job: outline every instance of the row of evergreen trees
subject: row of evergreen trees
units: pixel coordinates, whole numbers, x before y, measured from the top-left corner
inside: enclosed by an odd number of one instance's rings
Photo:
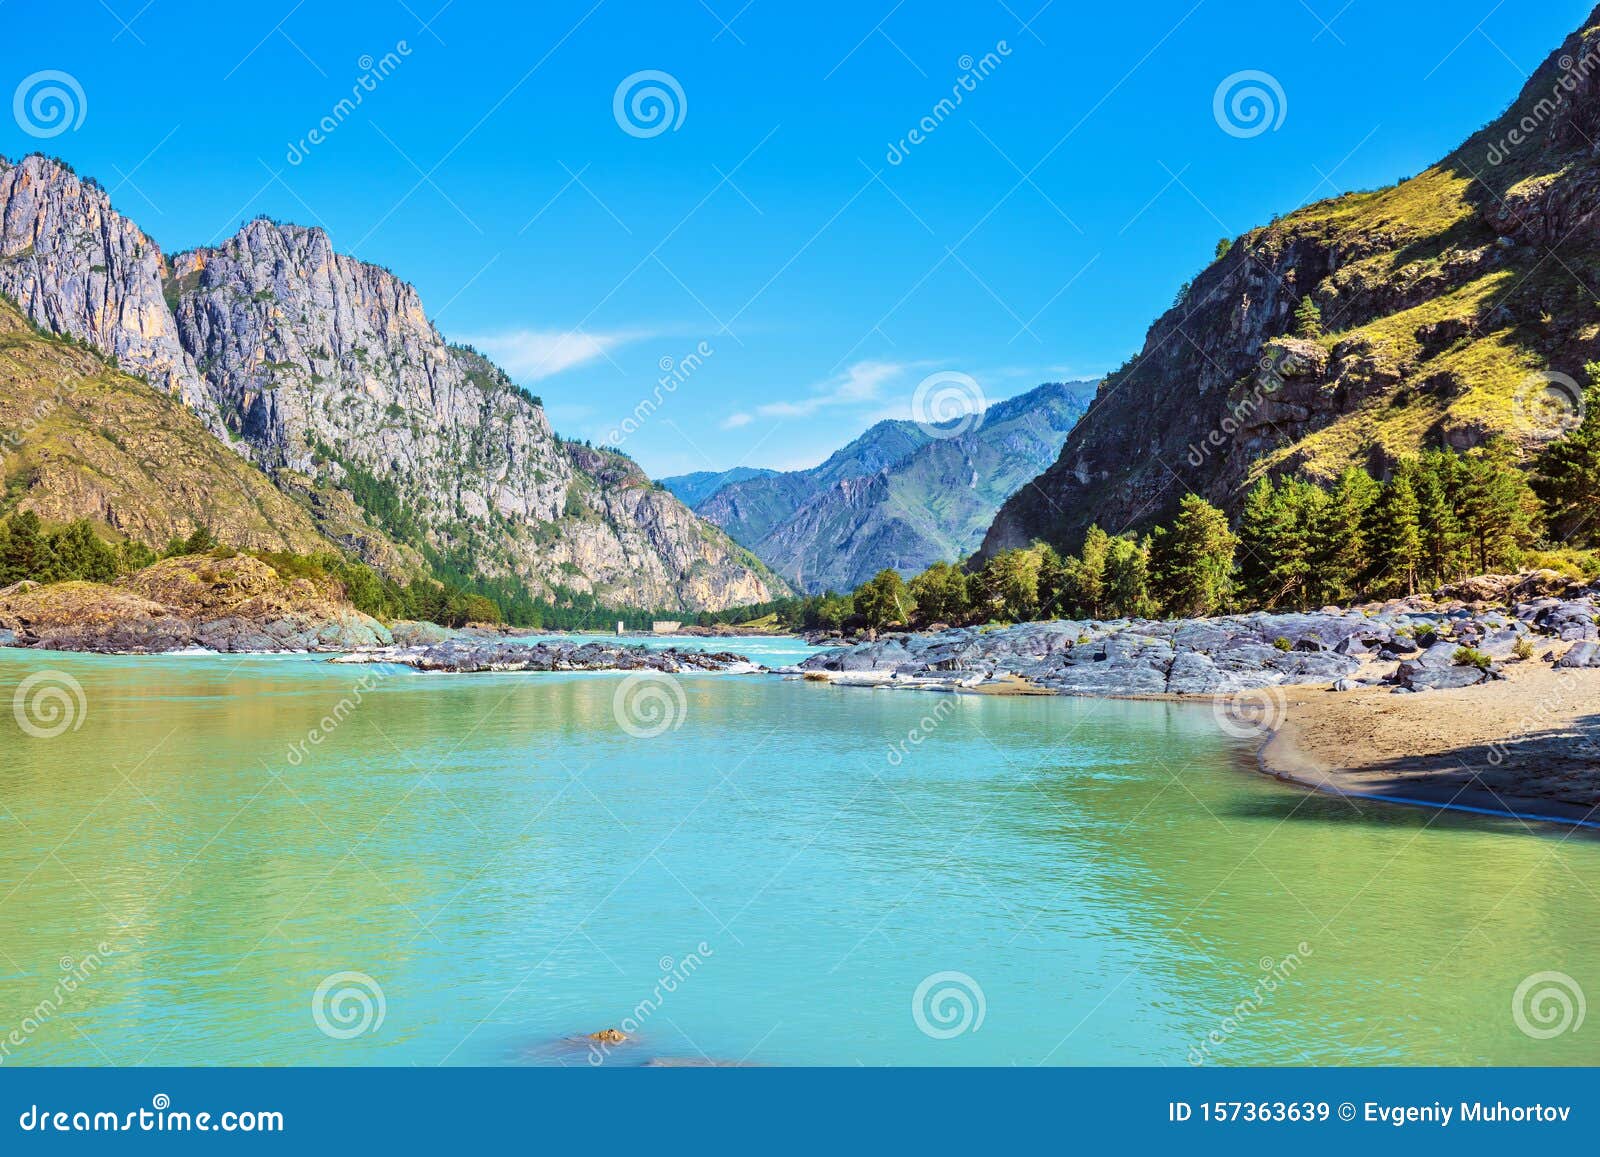
[[[1298,478],[1260,479],[1246,494],[1236,527],[1219,509],[1195,495],[1184,497],[1173,522],[1146,535],[1113,535],[1092,525],[1075,554],[1063,556],[1046,543],[1000,552],[976,572],[941,562],[908,581],[887,569],[849,595],[828,594],[808,600],[792,618],[804,628],[870,627],[1064,618],[1193,617],[1253,609],[1291,610],[1409,595],[1470,575],[1515,569],[1529,561],[1540,543],[1593,578],[1594,559],[1574,552],[1600,543],[1600,384],[1588,388],[1583,419],[1573,431],[1546,447],[1525,471],[1503,443],[1461,453],[1434,449],[1400,462],[1384,481],[1352,466],[1328,487]],[[1600,383],[1600,364],[1590,365],[1589,380]]]
[[[329,552],[310,554],[269,551],[248,551],[287,579],[307,578],[320,585],[339,584],[354,607],[381,620],[411,619],[458,627],[470,622],[507,623],[518,626],[559,630],[607,629],[620,620],[629,630],[647,630],[654,620],[682,618],[681,613],[643,608],[615,608],[590,593],[557,588],[550,598],[535,598],[516,577],[489,578],[471,572],[459,558],[426,552],[435,578],[419,577],[401,585],[363,564]],[[82,518],[51,530],[31,511],[21,511],[0,522],[0,587],[24,580],[46,583],[75,580],[108,583],[167,557],[207,553],[220,560],[240,553],[201,527],[185,538],[174,538],[158,553],[142,543],[130,540],[114,545],[100,538],[92,523]],[[791,599],[696,617],[701,626],[739,622],[768,615],[798,616],[802,599]]]
[[[1518,568],[1541,539],[1560,549],[1600,546],[1600,362],[1586,367],[1591,384],[1581,424],[1543,450],[1525,472],[1502,445],[1460,453],[1436,449],[1400,462],[1384,481],[1352,467],[1326,488],[1303,479],[1261,480],[1246,494],[1236,528],[1221,511],[1194,494],[1184,498],[1172,523],[1145,535],[1112,535],[1093,525],[1074,554],[1064,556],[1045,543],[998,553],[976,572],[941,562],[908,581],[887,569],[850,594],[830,593],[698,616],[703,626],[766,617],[791,630],[1066,618],[1193,617],[1247,609],[1295,609],[1412,594],[1467,575]],[[429,555],[439,581],[420,577],[402,585],[339,555],[253,552],[287,577],[330,578],[342,584],[354,606],[376,617],[421,619],[451,625],[485,620],[556,629],[604,627],[619,619],[632,629],[675,613],[606,606],[593,595],[567,591],[552,599],[534,599],[519,580],[481,578],[466,559]],[[84,519],[49,531],[31,511],[0,521],[0,583],[77,579],[106,582],[155,562],[158,554],[139,542],[106,543]],[[206,529],[168,543],[163,557],[224,549]]]
[[[162,558],[205,553],[222,560],[240,552],[218,541],[208,529],[198,528],[187,537],[172,539],[160,553],[133,539],[114,545],[100,538],[91,522],[80,518],[50,531],[33,511],[21,511],[0,522],[0,587],[24,580],[46,583],[77,580],[106,583],[151,565]],[[450,584],[417,577],[402,586],[362,564],[331,553],[303,554],[251,550],[251,555],[273,567],[284,579],[307,578],[321,585],[337,584],[356,608],[384,620],[409,618],[456,626],[471,622],[500,622],[501,611],[492,599]]]

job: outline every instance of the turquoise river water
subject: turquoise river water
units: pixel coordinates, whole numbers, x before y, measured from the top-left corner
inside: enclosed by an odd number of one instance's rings
[[[335,665],[314,657],[96,657],[0,650],[0,686],[14,709],[0,746],[0,1064],[1058,1064],[1600,1064],[1600,1033],[1576,1026],[1578,1000],[1600,992],[1600,842],[1565,830],[1314,796],[1252,773],[1249,746],[1220,733],[1208,708],[1169,703],[963,696],[842,688],[770,676],[452,675]],[[712,640],[775,666],[806,653],[798,640]],[[619,1025],[633,1040],[592,1048],[582,1034]]]

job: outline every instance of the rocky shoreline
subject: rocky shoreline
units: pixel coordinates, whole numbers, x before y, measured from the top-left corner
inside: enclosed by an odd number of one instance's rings
[[[669,648],[657,650],[634,644],[551,642],[528,643],[502,639],[453,638],[438,642],[361,650],[333,657],[332,662],[350,664],[388,663],[409,666],[418,671],[462,673],[497,672],[647,671],[667,674],[702,672],[741,674],[766,671],[738,654]]]
[[[172,557],[111,583],[76,581],[42,584],[22,581],[0,590],[0,645],[48,650],[116,654],[146,654],[198,649],[227,653],[274,652],[338,652],[391,645],[395,641],[389,628],[345,602],[342,590],[325,589],[306,578],[285,579],[267,564],[245,555],[225,557],[204,554]]]
[[[1054,621],[891,635],[814,655],[799,665],[802,672],[834,682],[957,691],[1008,683],[1057,694],[1107,697],[1216,696],[1273,687],[1324,684],[1339,692],[1380,685],[1410,693],[1466,687],[1502,678],[1504,665],[1531,647],[1546,660],[1567,667],[1600,667],[1600,588],[1574,587],[1546,572],[1527,576],[1492,576],[1469,588],[1357,608],[1288,614],[1259,613],[1191,620]]]
[[[1257,614],[1178,622],[1046,623],[893,636],[813,655],[798,668],[809,678],[850,686],[976,693],[1179,698],[1211,702],[1229,734],[1262,738],[1256,766],[1276,779],[1326,793],[1392,803],[1497,814],[1524,824],[1600,825],[1600,587],[1574,586],[1547,572],[1475,579],[1426,597],[1350,609],[1290,615]]]

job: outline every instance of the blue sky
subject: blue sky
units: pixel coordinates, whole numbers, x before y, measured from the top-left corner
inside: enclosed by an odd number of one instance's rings
[[[621,442],[653,475],[748,465],[808,466],[880,416],[909,416],[916,384],[934,372],[968,373],[992,401],[1048,380],[1094,377],[1121,363],[1217,243],[1310,199],[1391,183],[1428,165],[1508,104],[1532,69],[1590,12],[1586,1],[1150,0],[1136,6],[1012,0],[780,3],[776,0],[340,1],[0,0],[6,36],[4,91],[41,69],[68,72],[84,93],[81,125],[41,141],[0,117],[0,153],[54,152],[113,190],[113,202],[171,251],[220,240],[258,213],[326,227],[337,246],[410,279],[445,334],[483,347],[544,399],[554,425],[568,436]],[[1224,79],[1250,70],[1271,76],[1274,127],[1219,123],[1214,100]],[[615,108],[620,84],[649,71],[676,109],[670,128]],[[660,371],[700,349],[699,365],[667,391]],[[645,398],[656,408],[640,423],[626,421]],[[308,134],[329,116],[336,126],[315,144]],[[908,136],[926,116],[934,127],[914,143]],[[335,111],[359,87],[360,105]]]

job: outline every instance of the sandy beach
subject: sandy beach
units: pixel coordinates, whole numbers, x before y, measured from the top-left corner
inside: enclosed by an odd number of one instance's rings
[[[1537,660],[1506,663],[1504,680],[1456,690],[1396,695],[1387,687],[1337,693],[1313,686],[1286,687],[1287,708],[1283,720],[1259,753],[1262,769],[1274,776],[1325,791],[1386,797],[1411,802],[1470,808],[1600,826],[1600,670],[1555,668]]]

